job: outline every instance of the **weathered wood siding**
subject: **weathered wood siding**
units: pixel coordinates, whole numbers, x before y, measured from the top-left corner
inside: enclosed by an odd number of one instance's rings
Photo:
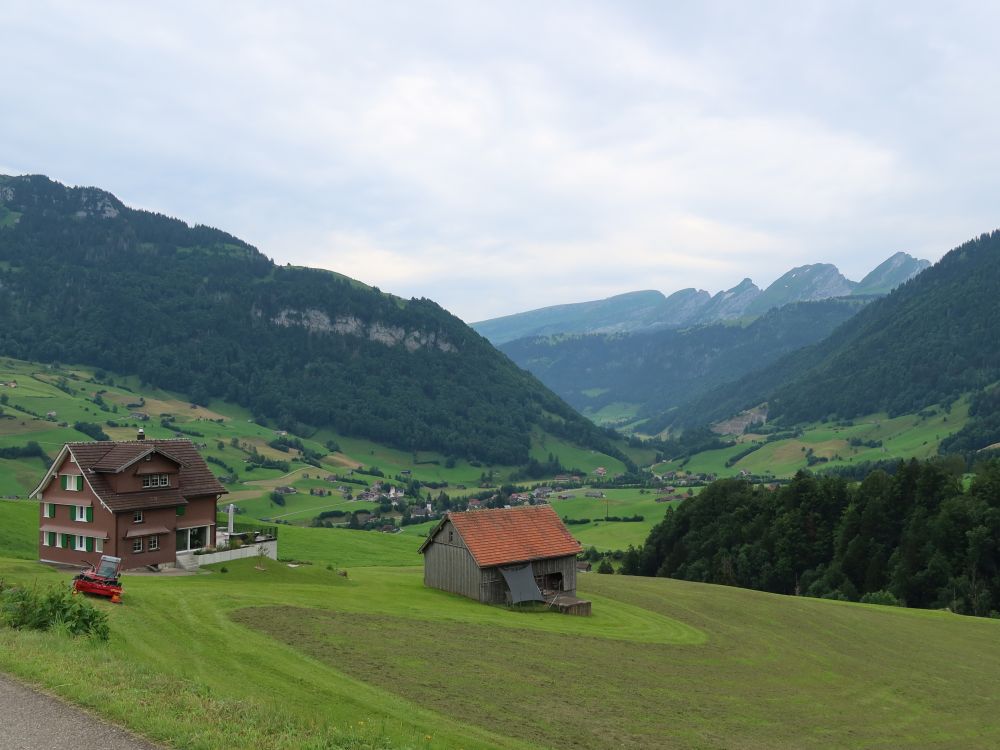
[[[480,570],[451,522],[447,520],[424,551],[424,582],[426,586],[437,588],[480,600]]]
[[[576,556],[567,556],[565,557],[532,561],[532,571],[541,588],[541,579],[548,574],[562,573],[562,590],[574,596],[576,595]],[[478,600],[487,603],[507,603],[509,599],[509,589],[498,567],[482,569],[481,592]]]
[[[509,588],[498,567],[479,568],[460,535],[450,521],[445,521],[424,550],[424,585],[459,594],[486,603],[504,604],[509,601]],[[571,595],[576,595],[576,555],[532,561],[533,574],[541,587],[544,576],[556,573],[562,574],[562,590]]]

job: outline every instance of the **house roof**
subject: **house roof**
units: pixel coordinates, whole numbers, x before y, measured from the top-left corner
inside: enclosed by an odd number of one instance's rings
[[[448,514],[420,548],[421,553],[431,543],[446,519],[450,520],[462,538],[477,564],[481,568],[578,554],[583,548],[572,536],[551,506],[525,506],[523,507],[492,509]]]
[[[79,442],[66,444],[93,490],[111,511],[124,511],[185,505],[189,497],[224,494],[228,492],[215,477],[191,441],[184,439],[163,440]],[[179,465],[178,486],[164,489],[124,493],[115,492],[109,480],[109,475],[123,471],[140,459],[155,452]]]

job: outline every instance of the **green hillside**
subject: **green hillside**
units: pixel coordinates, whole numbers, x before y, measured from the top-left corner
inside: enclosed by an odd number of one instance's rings
[[[69,188],[40,176],[0,177],[7,211],[19,214],[0,228],[0,355],[53,363],[74,362],[113,372],[136,374],[142,383],[170,389],[203,407],[215,398],[230,401],[299,434],[323,428],[408,451],[427,450],[480,462],[519,464],[528,460],[531,428],[542,425],[588,448],[610,450],[607,437],[451,314],[427,299],[402,300],[328,271],[276,265],[252,246],[224,232],[129,208],[108,193],[94,188]]]
[[[422,586],[420,567],[367,567],[359,556],[344,578],[321,563],[293,568],[271,562],[260,572],[249,559],[191,577],[126,576],[124,605],[93,602],[110,616],[111,641],[104,645],[59,634],[0,630],[0,668],[66,697],[155,740],[194,750],[239,746],[279,750],[306,748],[657,748],[994,747],[1000,740],[1000,622],[946,614],[787,597],[673,580],[584,574],[579,587],[595,608],[592,618],[491,607]],[[0,558],[0,575],[8,584],[65,585],[69,576],[33,563]],[[363,536],[342,533],[344,546]]]
[[[955,400],[964,395],[971,395],[973,416],[967,428],[978,437],[972,450],[1000,441],[1000,434],[992,408],[976,408],[984,390],[1000,380],[1000,350],[993,344],[1000,336],[1000,312],[995,302],[1000,295],[1000,230],[966,243],[886,297],[872,303],[822,342],[798,351],[728,386],[713,390],[674,412],[651,422],[649,429],[711,422],[767,401],[771,419],[789,425],[830,417],[847,418],[884,411],[893,417]]]
[[[679,330],[664,330],[612,336],[597,335],[520,339],[501,346],[501,350],[580,411],[597,420],[604,416],[612,422],[633,421],[683,404],[719,384],[729,382],[766,365],[789,352],[823,339],[867,304],[865,300],[847,298],[790,304],[774,310],[745,326],[716,324]]]

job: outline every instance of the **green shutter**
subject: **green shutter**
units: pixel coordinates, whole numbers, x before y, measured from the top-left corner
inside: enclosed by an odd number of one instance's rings
[[[60,475],[61,489],[66,490],[68,489],[68,482],[69,478],[68,475]]]
[[[93,522],[93,507],[87,507],[86,510],[86,521],[89,522]]]
[[[177,506],[176,511],[176,515],[179,516],[184,516],[185,514],[185,506]]]
[[[49,546],[56,546],[56,532],[47,532]]]
[[[94,539],[91,537],[86,537],[86,548],[88,552],[94,552]]]
[[[71,539],[71,535],[67,534],[63,534],[62,544],[63,548],[71,548],[72,546],[70,539]]]

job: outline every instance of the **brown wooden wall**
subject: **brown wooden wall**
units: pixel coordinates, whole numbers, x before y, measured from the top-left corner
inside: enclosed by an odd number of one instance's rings
[[[424,552],[424,582],[426,586],[457,593],[480,601],[480,570],[461,538],[450,521],[446,521]]]

